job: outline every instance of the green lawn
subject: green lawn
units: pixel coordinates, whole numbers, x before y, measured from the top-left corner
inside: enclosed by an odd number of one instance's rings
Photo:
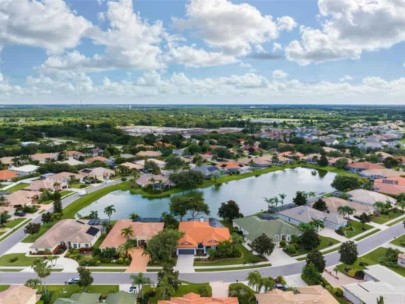
[[[25,237],[21,242],[26,243],[33,243],[41,236],[50,228],[55,224],[53,223],[45,223],[40,226],[40,229],[38,233],[34,234],[30,234]]]
[[[50,303],[54,303],[58,298],[70,298],[72,294],[76,293],[80,293],[83,291],[82,288],[76,285],[47,285],[47,289],[51,292],[52,295]],[[104,296],[105,296],[109,293],[119,292],[119,288],[118,285],[93,285],[88,288],[88,292],[91,293],[100,293]]]
[[[389,221],[397,218],[403,215],[405,213],[401,212],[391,212],[388,214],[382,214],[379,216],[374,216],[373,219],[374,222],[379,224],[383,224]]]
[[[73,193],[73,191],[68,190],[64,190],[60,192],[60,194],[62,198]]]
[[[25,188],[30,185],[27,183],[20,183],[8,189],[4,190],[5,192],[9,192],[11,193]]]
[[[0,292],[7,290],[10,286],[11,285],[0,285]]]
[[[392,244],[403,247],[405,251],[405,234],[403,235],[402,236],[397,238],[391,242]]]
[[[341,272],[346,274],[345,270],[343,270],[347,267],[349,267],[353,269],[363,269],[367,266],[361,266],[358,264],[362,262],[370,265],[374,265],[379,263],[379,258],[384,257],[385,253],[387,249],[385,248],[378,248],[373,251],[365,255],[358,258],[356,262],[352,265],[341,264],[337,266],[337,269]],[[387,267],[392,270],[405,277],[405,269],[400,267]]]
[[[28,257],[23,253],[17,253],[13,254],[7,254],[0,257],[0,266],[31,266],[33,261],[36,258],[34,257]],[[12,260],[13,258],[17,258],[17,260],[13,262]]]
[[[69,188],[83,189],[89,187],[88,185],[78,182],[79,183],[73,183],[69,184]]]
[[[6,228],[10,228],[11,229],[15,227],[21,223],[26,219],[24,218],[17,218],[12,220],[11,220],[7,222],[5,226]]]
[[[100,268],[96,268],[98,269],[93,268],[92,270],[91,268],[91,272],[124,272],[126,271],[126,267],[125,269],[114,269]]]
[[[212,294],[212,291],[210,286],[209,283],[194,283],[182,282],[178,289],[173,296],[177,297],[181,297],[191,292],[198,294],[201,294],[201,291],[204,290],[210,295]],[[151,304],[155,304],[160,300],[163,298],[162,291],[158,288],[153,288],[149,286],[144,286],[143,289],[143,293],[146,294],[146,293],[152,291],[150,290],[155,290],[156,292],[155,296],[149,299],[148,303]],[[166,297],[166,299],[168,298],[170,297]]]
[[[238,246],[242,253],[242,256],[238,258],[232,258],[224,259],[213,261],[196,261],[194,262],[194,266],[216,266],[233,265],[257,263],[257,262],[266,261],[266,260],[260,257],[256,256],[242,245]]]
[[[320,245],[315,249],[320,250],[321,250],[332,246],[339,243],[339,241],[330,237],[320,236],[320,241],[321,239]],[[295,256],[299,256],[305,254],[306,254],[310,251],[307,251],[304,249],[300,247],[296,253],[294,254],[288,254],[293,257]]]
[[[364,224],[364,228],[363,230],[363,226],[360,222],[356,221],[350,221],[350,224],[352,228],[353,226],[353,230],[346,229],[346,237],[348,238],[352,238],[372,228],[373,228],[373,226],[366,224]]]

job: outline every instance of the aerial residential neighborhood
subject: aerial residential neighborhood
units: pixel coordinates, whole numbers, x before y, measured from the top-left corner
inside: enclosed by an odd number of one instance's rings
[[[405,0],[291,0],[287,1],[233,0],[0,0],[0,304],[405,304]]]

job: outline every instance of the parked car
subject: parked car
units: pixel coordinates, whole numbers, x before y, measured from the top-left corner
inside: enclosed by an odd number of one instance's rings
[[[75,285],[79,283],[80,279],[81,278],[75,277],[73,278],[72,278],[65,282],[65,284],[70,285]]]
[[[137,293],[137,287],[135,286],[130,286],[129,291],[127,292],[132,293]]]
[[[286,285],[277,283],[276,285],[275,283],[275,286],[276,288],[284,291],[289,289],[290,288]]]
[[[16,216],[23,217],[27,214],[25,212],[21,210],[16,210],[18,211],[15,211],[14,215]]]

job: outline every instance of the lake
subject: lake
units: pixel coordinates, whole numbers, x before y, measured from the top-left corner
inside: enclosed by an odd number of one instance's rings
[[[265,197],[272,197],[282,193],[286,194],[286,198],[283,203],[291,203],[297,191],[315,192],[317,194],[329,193],[335,190],[331,185],[336,174],[324,171],[316,171],[304,168],[296,168],[282,170],[261,175],[257,177],[252,177],[225,183],[218,187],[213,186],[196,190],[203,193],[206,202],[209,206],[211,211],[211,217],[217,217],[217,211],[223,201],[234,200],[239,204],[241,212],[246,216],[262,211],[267,210],[267,204],[264,200]],[[116,212],[112,215],[112,219],[127,219],[131,213],[135,213],[142,217],[159,217],[164,211],[169,212],[170,197],[155,199],[151,199],[132,194],[128,191],[116,191],[105,196],[80,211],[81,216],[89,215],[90,211],[98,211],[99,218],[107,218],[103,211],[106,206],[113,204],[115,206]]]

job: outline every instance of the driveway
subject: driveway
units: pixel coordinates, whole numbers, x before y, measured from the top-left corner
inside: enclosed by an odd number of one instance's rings
[[[129,250],[129,254],[131,255],[132,259],[132,261],[128,268],[127,268],[125,272],[144,272],[148,271],[146,270],[149,260],[149,256],[143,254],[143,249],[141,248],[134,248]]]
[[[277,266],[284,265],[292,264],[297,262],[295,258],[291,257],[287,254],[280,248],[275,248],[270,256],[266,256],[266,257],[273,266]]]
[[[181,273],[195,273],[193,264],[194,262],[194,256],[192,255],[178,255],[177,262],[175,268],[175,270],[179,271]]]

